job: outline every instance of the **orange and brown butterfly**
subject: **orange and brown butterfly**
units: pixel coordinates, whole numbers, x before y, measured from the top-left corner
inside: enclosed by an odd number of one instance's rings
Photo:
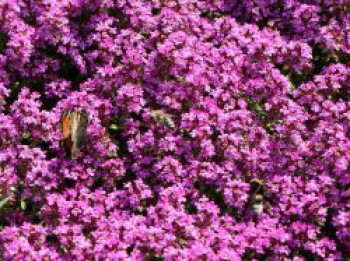
[[[64,110],[61,116],[60,122],[62,135],[63,137],[62,143],[67,155],[71,156],[71,159],[75,159],[78,157],[80,149],[83,147],[86,141],[87,137],[88,118],[88,114],[86,110],[78,110],[75,109],[71,110]]]

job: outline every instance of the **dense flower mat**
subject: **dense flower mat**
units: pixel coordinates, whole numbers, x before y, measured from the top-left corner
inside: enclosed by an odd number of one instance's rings
[[[0,0],[0,259],[13,260],[345,260],[350,247],[349,172],[350,146],[350,7],[348,0],[250,0],[244,1],[152,0]],[[59,122],[62,110],[86,108],[90,119],[88,130],[89,138],[77,161],[67,157],[61,145]],[[264,206],[261,214],[251,214],[251,179],[261,183]],[[154,110],[166,116],[154,117]]]

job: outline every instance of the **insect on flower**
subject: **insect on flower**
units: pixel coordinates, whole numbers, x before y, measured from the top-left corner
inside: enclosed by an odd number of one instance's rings
[[[80,111],[75,109],[73,110],[65,110],[62,114],[60,121],[61,128],[63,139],[62,143],[67,155],[71,157],[71,159],[76,159],[78,156],[80,150],[86,142],[87,137],[88,115],[87,111],[84,109]]]
[[[161,110],[155,110],[151,112],[151,116],[155,122],[161,122],[171,129],[175,129],[175,127],[176,127],[174,122],[170,115],[166,113]]]
[[[263,212],[264,208],[264,199],[262,194],[256,194],[252,199],[252,212],[257,215],[259,215]]]
[[[255,178],[250,181],[251,186],[250,201],[250,206],[252,213],[256,215],[260,215],[264,210],[264,199],[263,192],[264,184],[262,180],[258,179]]]

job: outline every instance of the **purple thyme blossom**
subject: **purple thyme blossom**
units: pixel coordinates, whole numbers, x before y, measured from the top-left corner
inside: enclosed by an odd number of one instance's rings
[[[349,188],[350,137],[349,17],[347,3],[343,0],[236,1],[154,0],[95,1],[3,0],[0,5],[0,260],[311,260],[344,260],[349,249]],[[86,109],[89,115],[88,137],[79,160],[73,161],[65,157],[59,123],[62,110],[73,109]],[[259,194],[264,206],[260,216],[253,215],[251,208],[253,178],[261,180],[263,185]],[[161,111],[173,121],[171,128],[153,116],[155,111]]]

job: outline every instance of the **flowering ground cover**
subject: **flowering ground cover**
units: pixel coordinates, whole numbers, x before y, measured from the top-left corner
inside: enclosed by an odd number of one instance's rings
[[[120,0],[0,0],[0,260],[347,260],[350,247],[350,168],[350,6],[348,0],[246,0]],[[60,117],[65,109],[86,109],[89,116],[88,139],[77,160],[67,157],[61,143]],[[263,208],[253,208],[253,199],[259,199]],[[259,194],[255,194],[252,180],[259,185]]]

